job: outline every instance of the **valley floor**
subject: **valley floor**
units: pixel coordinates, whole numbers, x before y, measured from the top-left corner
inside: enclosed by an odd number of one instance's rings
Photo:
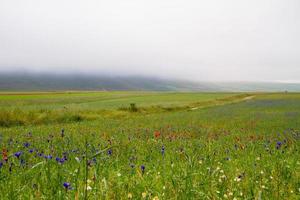
[[[300,199],[300,93],[178,93],[148,92],[66,92],[63,93],[0,93],[0,139],[2,150],[2,159],[0,163],[0,199]]]

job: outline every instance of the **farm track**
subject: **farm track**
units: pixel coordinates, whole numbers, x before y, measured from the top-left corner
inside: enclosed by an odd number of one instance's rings
[[[256,97],[255,95],[251,95],[241,98],[236,98],[236,99],[231,101],[227,101],[227,99],[233,98],[231,97],[225,98],[215,101],[214,104],[209,105],[205,105],[196,107],[189,108],[188,110],[194,111],[195,110],[211,107],[217,106],[221,106],[229,104],[238,103],[245,101],[251,100],[252,99]],[[201,103],[206,103],[204,102],[203,102]],[[207,103],[209,103],[208,101]]]

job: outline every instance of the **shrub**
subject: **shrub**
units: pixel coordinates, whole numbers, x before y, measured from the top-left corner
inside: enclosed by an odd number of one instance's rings
[[[138,110],[138,108],[137,108],[135,103],[131,103],[130,106],[129,111],[132,112],[137,112]]]

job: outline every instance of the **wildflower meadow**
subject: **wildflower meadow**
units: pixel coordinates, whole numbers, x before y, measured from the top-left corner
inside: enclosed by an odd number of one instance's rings
[[[180,93],[136,92],[71,92],[67,93],[6,93],[0,94],[0,137],[1,147],[0,170],[0,199],[149,199],[153,200],[170,199],[229,199],[233,200],[244,199],[300,199],[300,94],[294,93]]]

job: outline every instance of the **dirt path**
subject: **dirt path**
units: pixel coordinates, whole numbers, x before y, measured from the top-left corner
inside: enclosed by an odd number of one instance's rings
[[[202,106],[190,108],[189,110],[192,111],[197,110],[203,108],[211,107],[216,106],[220,106],[228,104],[237,103],[250,100],[254,98],[256,96],[254,95],[250,96],[248,96],[240,99],[236,99],[232,101],[226,102],[227,101],[223,102],[216,102],[215,104],[211,105]]]
[[[255,96],[253,95],[254,96],[250,96],[243,98],[243,101],[245,101],[253,99]]]

